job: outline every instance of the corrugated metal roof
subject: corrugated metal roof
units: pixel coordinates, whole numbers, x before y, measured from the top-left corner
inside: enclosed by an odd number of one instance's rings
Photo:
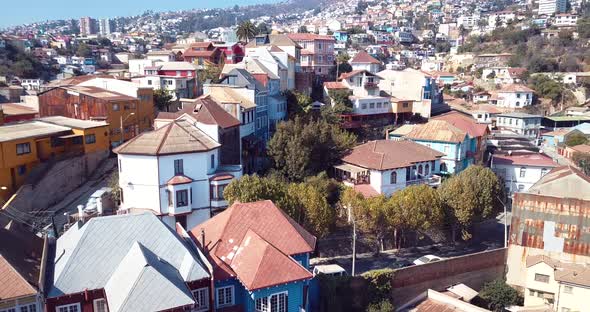
[[[145,213],[94,218],[83,225],[74,225],[57,240],[55,259],[49,261],[54,267],[53,282],[48,291],[48,297],[56,297],[65,294],[81,292],[87,289],[97,289],[104,288],[114,276],[119,276],[118,267],[126,268],[126,259],[133,245],[139,243],[152,254],[169,264],[171,268],[182,273],[182,280],[186,282],[209,278],[209,274],[197,257],[192,254],[188,246],[169,228],[154,215],[150,213]],[[185,257],[189,258],[189,269],[180,270],[182,266],[187,266]],[[123,278],[138,279],[129,274],[125,274]],[[152,302],[153,298],[148,298],[145,294],[143,300]],[[160,284],[151,284],[154,288],[159,289]],[[152,311],[159,309],[143,309]]]

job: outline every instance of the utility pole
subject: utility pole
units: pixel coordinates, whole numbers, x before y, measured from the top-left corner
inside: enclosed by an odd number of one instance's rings
[[[352,251],[352,266],[351,275],[354,276],[355,276],[355,271],[356,253],[356,222],[353,217],[352,221],[353,225],[353,232]]]

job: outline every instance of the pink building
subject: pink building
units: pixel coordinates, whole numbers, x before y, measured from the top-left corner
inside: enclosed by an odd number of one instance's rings
[[[294,33],[286,35],[301,47],[302,47],[300,59],[301,72],[313,72],[317,76],[328,76],[335,65],[334,48],[335,39],[331,36],[327,36],[305,33]]]

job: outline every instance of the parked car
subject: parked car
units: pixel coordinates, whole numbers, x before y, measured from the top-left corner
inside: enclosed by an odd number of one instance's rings
[[[405,260],[397,259],[394,264],[395,268],[403,268],[407,267],[412,266],[415,264],[408,260]]]
[[[433,255],[425,255],[413,261],[413,262],[415,265],[419,265],[429,263],[438,261],[443,260],[443,258]]]
[[[336,264],[329,264],[325,265],[316,265],[313,270],[313,275],[315,276],[319,274],[323,274],[333,276],[346,276],[347,274],[344,268]]]

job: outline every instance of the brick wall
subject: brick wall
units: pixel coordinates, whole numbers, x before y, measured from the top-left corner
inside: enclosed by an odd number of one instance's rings
[[[487,282],[504,276],[507,253],[506,247],[464,256],[456,257],[441,261],[417,266],[413,266],[397,270],[392,281],[392,297],[394,302],[394,306],[400,306],[429,289],[442,290],[454,284],[461,283],[478,290]]]

